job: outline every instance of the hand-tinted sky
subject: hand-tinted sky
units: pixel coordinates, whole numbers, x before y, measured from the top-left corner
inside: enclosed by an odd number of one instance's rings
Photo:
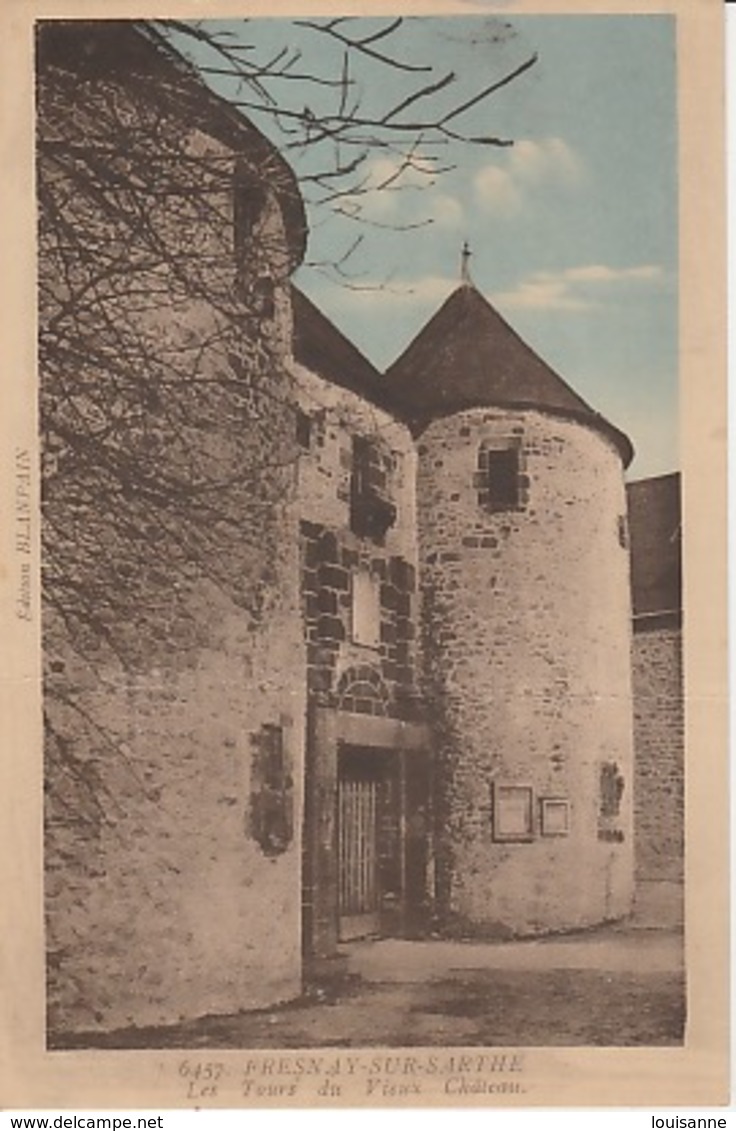
[[[438,96],[453,106],[537,53],[536,66],[452,123],[469,131],[515,139],[512,148],[451,144],[425,150],[457,168],[434,178],[408,171],[386,189],[333,203],[343,212],[359,204],[369,225],[335,215],[324,205],[311,211],[308,262],[297,274],[297,283],[381,370],[392,362],[459,281],[461,242],[470,241],[472,279],[509,322],[585,399],[631,436],[638,454],[629,474],[637,478],[677,468],[677,247],[675,27],[669,16],[513,16],[508,19],[458,16],[409,20],[390,41],[391,53],[407,61],[436,61],[440,74],[452,70],[459,79]],[[289,43],[304,50],[304,64],[326,76],[340,73],[341,53],[285,20],[251,21],[244,26],[250,40],[264,46]],[[362,90],[364,110],[389,105],[409,89],[406,74],[369,60],[352,74]],[[400,161],[399,154],[377,148],[368,159],[368,186],[383,183]],[[335,283],[333,271],[313,265],[333,263],[360,233],[363,242],[345,266],[356,289]],[[302,101],[318,115],[331,92],[306,83]],[[285,154],[298,171],[309,173],[316,155],[293,149]],[[253,121],[279,141],[268,116],[250,112]],[[423,100],[411,110],[430,112]],[[388,280],[382,289],[361,289]],[[427,226],[400,230],[427,220]]]

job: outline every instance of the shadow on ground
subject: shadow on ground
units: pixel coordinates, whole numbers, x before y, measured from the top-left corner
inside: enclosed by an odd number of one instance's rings
[[[500,1046],[660,1046],[682,1044],[685,1024],[685,987],[681,935],[667,931],[615,931],[605,929],[563,938],[499,944],[387,941],[348,946],[339,972],[326,975],[299,1000],[267,1010],[205,1017],[176,1025],[153,1028],[133,1028],[106,1034],[56,1035],[48,1041],[51,1048],[253,1048]]]

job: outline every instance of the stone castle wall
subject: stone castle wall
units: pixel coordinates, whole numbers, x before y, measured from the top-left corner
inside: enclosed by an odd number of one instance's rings
[[[415,481],[416,456],[409,430],[388,414],[351,391],[334,386],[300,366],[295,366],[295,389],[302,413],[309,419],[310,442],[300,453],[298,468],[302,543],[303,612],[307,639],[309,693],[313,702],[352,712],[408,718],[416,712],[416,627],[417,623]],[[383,537],[371,537],[351,529],[355,438],[372,443],[379,491],[396,512]],[[355,631],[356,576],[363,575],[367,589],[374,588],[374,607],[365,613],[376,622],[374,640]]]
[[[625,498],[620,455],[590,428],[538,413],[478,409],[433,422],[420,437],[417,493],[423,616],[423,689],[436,739],[437,791],[437,870],[439,913],[446,930],[522,934],[577,927],[625,915],[630,909],[633,877],[630,610]],[[519,456],[518,508],[491,513],[485,504],[482,450],[515,448]],[[501,828],[494,829],[494,792],[511,786],[531,787],[534,807],[528,840],[500,841]],[[545,797],[569,802],[568,835],[543,835],[540,806]]]
[[[472,410],[433,422],[415,445],[408,428],[364,398],[309,371],[291,359],[290,255],[278,196],[250,160],[168,111],[154,122],[169,150],[161,161],[143,100],[108,77],[83,84],[51,69],[38,87],[41,141],[85,144],[111,121],[128,138],[111,187],[86,195],[39,152],[45,188],[60,195],[64,222],[90,237],[76,252],[61,248],[53,216],[39,210],[43,429],[59,434],[45,449],[46,918],[50,1034],[172,1022],[206,1014],[269,1006],[301,991],[302,830],[307,705],[428,725],[435,738],[432,805],[427,754],[418,748],[423,814],[434,808],[434,858],[422,876],[435,872],[439,927],[453,933],[530,934],[585,926],[628,913],[633,884],[632,795],[639,789],[637,878],[643,883],[680,883],[682,841],[682,729],[679,634],[667,629],[638,633],[633,642],[636,772],[632,762],[631,620],[625,496],[619,454],[591,428],[533,411]],[[104,461],[75,464],[64,439],[71,419],[89,421],[87,461],[100,408],[118,422],[122,442],[100,449]],[[110,316],[98,335],[78,324],[56,338],[69,282],[94,286],[97,309]],[[495,506],[487,490],[492,453],[513,452],[516,500]],[[130,204],[170,250],[153,268],[125,227]],[[113,256],[141,271],[136,299],[114,272],[91,278]],[[69,399],[62,358],[70,340],[85,363]],[[145,120],[140,170],[131,166],[137,114]],[[182,159],[186,171],[178,193],[159,191]],[[404,820],[397,802],[388,835],[398,840]],[[130,173],[135,189],[127,199],[119,180]],[[152,465],[166,482],[145,478]],[[142,172],[154,180],[147,200]]]
[[[155,154],[146,96],[106,78],[81,82],[51,66],[39,86],[40,177],[80,245],[62,248],[57,217],[41,198],[39,243],[41,387],[45,441],[44,567],[47,587],[44,623],[46,741],[46,921],[50,1040],[65,1032],[173,1022],[213,1012],[261,1007],[301,992],[300,911],[305,656],[299,614],[298,524],[293,497],[296,454],[290,376],[285,365],[290,328],[286,238],[277,199],[268,186],[255,186],[260,205],[246,230],[236,231],[235,174],[242,158],[175,115],[154,120],[166,149]],[[129,196],[118,182],[73,191],[44,148],[61,134],[67,146],[120,145],[123,124],[127,141],[118,168],[137,178]],[[111,317],[89,332],[80,319],[63,323],[68,280],[95,288],[98,312]],[[99,443],[78,424],[86,412],[94,426],[92,399],[109,424],[120,417],[120,444],[112,426]],[[63,352],[69,342],[87,361],[65,399]],[[82,463],[64,440],[74,425]]]
[[[661,924],[664,915],[682,919],[682,885],[684,877],[684,705],[682,679],[682,632],[679,625],[670,623],[635,631],[633,641],[633,672],[634,706],[636,856],[637,909],[658,907],[657,918]]]

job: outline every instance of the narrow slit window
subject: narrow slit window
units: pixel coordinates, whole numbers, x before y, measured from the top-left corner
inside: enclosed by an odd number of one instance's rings
[[[312,439],[312,418],[306,413],[297,409],[296,418],[296,439],[299,447],[305,450],[310,450]]]

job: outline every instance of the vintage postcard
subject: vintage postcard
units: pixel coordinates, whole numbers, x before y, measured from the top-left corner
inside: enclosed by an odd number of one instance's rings
[[[649,4],[318,3],[279,7],[230,1],[207,4],[6,3],[3,22],[4,290],[1,511],[4,990],[8,1007],[0,1096],[5,1107],[671,1106],[728,1104],[725,260],[722,11],[716,0]]]

